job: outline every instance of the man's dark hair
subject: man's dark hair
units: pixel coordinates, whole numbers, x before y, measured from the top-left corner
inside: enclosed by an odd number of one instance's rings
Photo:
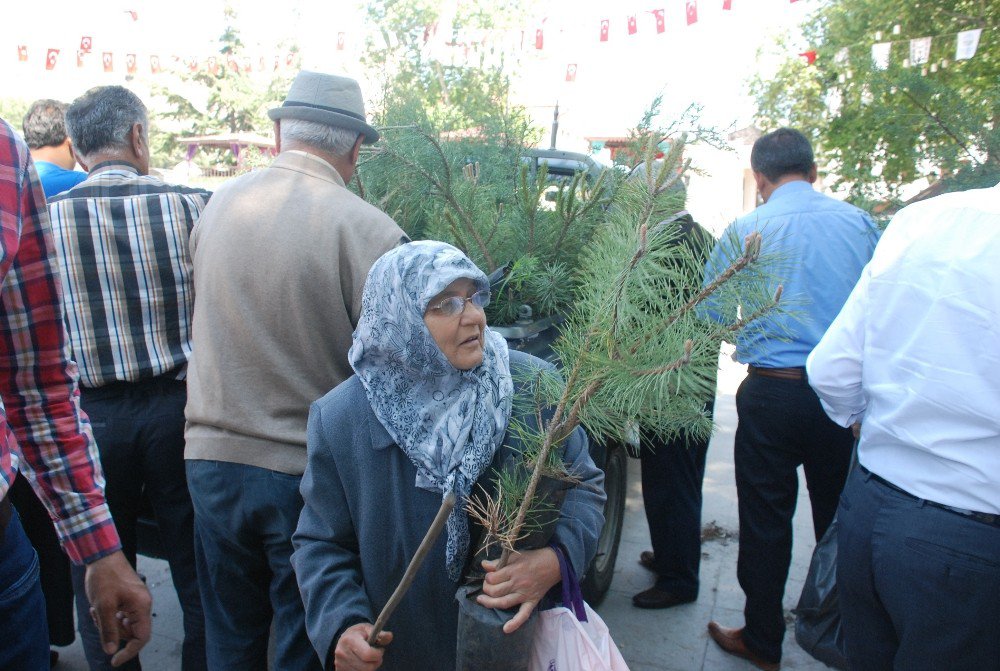
[[[41,99],[32,103],[22,122],[25,140],[31,150],[51,146],[59,146],[65,141],[67,134],[64,119],[67,107],[65,103],[51,99]]]
[[[127,137],[134,124],[139,123],[148,129],[147,112],[146,107],[136,95],[123,86],[105,86],[91,89],[75,100],[66,111],[66,128],[77,152],[84,157],[99,151],[122,149],[127,147]]]
[[[750,161],[753,170],[764,175],[769,181],[774,182],[786,175],[799,175],[808,176],[815,166],[814,154],[809,141],[801,132],[790,128],[780,128],[759,138],[753,145]]]

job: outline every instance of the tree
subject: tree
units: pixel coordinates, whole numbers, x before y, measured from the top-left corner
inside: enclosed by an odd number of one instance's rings
[[[508,29],[519,26],[528,6],[526,0],[513,0],[503,4],[480,3],[459,3],[454,0],[375,0],[367,6],[369,23],[380,26],[380,33],[368,37],[363,61],[382,88],[381,112],[375,114],[376,123],[391,126],[403,119],[409,122],[415,108],[422,110],[430,123],[446,132],[476,127],[497,107],[506,108],[509,91],[509,77],[515,66],[501,52],[501,45],[494,39]],[[465,65],[467,53],[477,55],[477,63]]]
[[[30,107],[31,101],[15,98],[0,98],[0,117],[9,123],[19,135],[23,131],[22,126],[23,119]]]
[[[1000,14],[1000,0],[828,0],[801,27],[805,42],[791,49],[794,39],[788,35],[777,45],[786,55],[814,49],[816,60],[811,66],[804,57],[788,55],[773,77],[757,76],[750,85],[758,104],[757,124],[767,129],[786,124],[800,129],[813,139],[818,155],[838,178],[835,186],[848,187],[853,200],[897,198],[901,187],[924,177],[931,182],[944,179],[947,190],[995,183],[1000,177],[1000,56],[994,22]],[[974,58],[955,62],[956,33],[977,28],[984,29]],[[922,65],[909,65],[909,39],[932,36],[929,61]],[[880,70],[873,62],[872,43],[891,42],[888,67]]]
[[[289,87],[291,78],[266,64],[265,72],[254,72],[253,64],[247,70],[237,24],[237,15],[230,6],[225,11],[226,27],[219,39],[219,54],[214,70],[203,63],[197,64],[197,69],[179,74],[179,85],[154,87],[154,94],[164,99],[167,112],[160,114],[158,118],[177,128],[183,135],[204,135],[245,132],[269,135],[273,125],[267,116],[267,110],[281,103]],[[151,135],[151,143],[160,165],[183,159],[183,149],[177,141],[178,133],[156,129],[156,133]],[[235,158],[227,151],[220,151],[210,159],[212,163],[235,163]]]

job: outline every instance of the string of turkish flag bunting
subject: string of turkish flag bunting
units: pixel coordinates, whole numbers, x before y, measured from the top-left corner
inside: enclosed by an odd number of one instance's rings
[[[871,47],[871,56],[876,68],[884,69],[888,66],[892,44],[909,41],[909,58],[904,58],[903,66],[927,64],[933,38],[956,36],[955,61],[974,58],[983,28],[954,33],[922,37],[909,40],[881,41],[881,34],[876,32],[876,41]],[[183,57],[171,54],[170,61],[177,67],[183,67],[191,72],[206,71],[215,74],[223,67],[238,72],[264,71],[297,68],[294,53],[254,55],[253,56],[213,55],[205,57]],[[665,7],[625,16],[625,32],[629,37],[639,34],[640,24],[650,27],[647,22],[650,16],[657,35],[667,31],[667,16]],[[76,64],[79,69],[85,67],[94,44],[92,36],[82,36],[76,54]],[[698,22],[698,0],[683,0],[684,20],[689,27]],[[600,19],[598,38],[600,42],[609,42],[617,25],[609,18]],[[136,52],[124,54],[125,70],[130,76],[138,73],[140,62]],[[60,48],[48,48],[46,52],[45,70],[54,70],[59,64]],[[167,68],[158,54],[148,54],[148,67],[151,74],[159,74]],[[101,51],[101,64],[104,72],[115,72],[115,52]],[[534,46],[537,51],[545,49],[545,31],[543,25],[534,29]],[[336,35],[336,51],[344,51],[348,40],[347,33],[339,31]],[[577,64],[569,63],[566,69],[566,82],[575,82],[578,72]],[[816,50],[807,50],[799,54],[811,66],[818,58]],[[19,62],[29,61],[28,46],[21,43],[17,48]],[[426,27],[424,34],[425,43],[437,32],[435,25]],[[464,46],[468,51],[469,43],[453,37],[447,46]],[[722,3],[722,10],[732,10],[733,0],[714,0]],[[848,47],[844,47],[836,55],[836,61],[845,61]],[[138,18],[137,12],[127,10],[134,22]],[[701,0],[703,7],[709,1]],[[788,0],[793,4],[799,0]]]
[[[202,70],[217,74],[220,69],[225,67],[237,72],[248,72],[297,68],[295,53],[284,54],[276,54],[248,56],[214,55],[201,58],[171,55],[169,60],[192,72]],[[91,36],[83,36],[76,52],[76,66],[81,69],[88,64],[93,48],[93,40]],[[62,48],[46,48],[45,69],[50,71],[59,67]],[[137,75],[141,64],[137,53],[124,53],[124,65],[126,73],[130,75]],[[111,73],[116,71],[115,51],[102,51],[100,61],[104,72]],[[148,54],[149,73],[159,74],[166,69],[166,64],[158,54]],[[18,62],[29,62],[29,50],[27,45],[22,44],[17,46]],[[345,33],[338,33],[337,42],[337,50],[344,50]]]

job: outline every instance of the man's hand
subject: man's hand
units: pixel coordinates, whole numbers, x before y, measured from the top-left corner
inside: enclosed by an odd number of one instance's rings
[[[486,608],[507,609],[520,606],[516,615],[504,625],[504,633],[511,634],[527,621],[531,613],[550,588],[560,581],[561,575],[558,557],[553,549],[547,547],[541,549],[512,554],[510,562],[503,569],[497,570],[495,561],[483,561],[482,566],[487,572],[483,586],[483,594],[476,598],[478,603]]]
[[[112,665],[116,667],[135,657],[151,637],[151,596],[147,588],[120,551],[104,557],[86,566],[85,591],[91,606],[91,614],[100,632],[103,649],[106,654],[113,655]],[[125,641],[125,646],[119,650],[120,641]]]
[[[370,646],[367,640],[374,626],[369,623],[358,623],[345,630],[338,641],[334,652],[335,670],[340,671],[373,671],[381,666],[385,648],[392,640],[393,636],[391,632],[385,631],[380,632],[377,639],[378,648]]]

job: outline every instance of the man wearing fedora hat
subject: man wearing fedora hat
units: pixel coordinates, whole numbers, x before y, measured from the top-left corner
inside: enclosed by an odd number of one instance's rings
[[[267,645],[272,623],[275,636],[274,668],[294,670],[323,668],[306,635],[303,607],[290,562],[291,538],[303,503],[297,488],[306,464],[306,424],[310,404],[353,373],[346,356],[361,309],[361,294],[369,268],[378,257],[407,238],[392,219],[348,190],[362,144],[374,143],[380,135],[367,123],[359,83],[346,77],[305,71],[298,73],[282,106],[271,110],[279,155],[269,167],[241,176],[217,190],[191,235],[195,281],[194,354],[189,373],[186,442],[187,473],[195,509],[199,583],[204,599],[209,668],[242,670],[267,669]]]

